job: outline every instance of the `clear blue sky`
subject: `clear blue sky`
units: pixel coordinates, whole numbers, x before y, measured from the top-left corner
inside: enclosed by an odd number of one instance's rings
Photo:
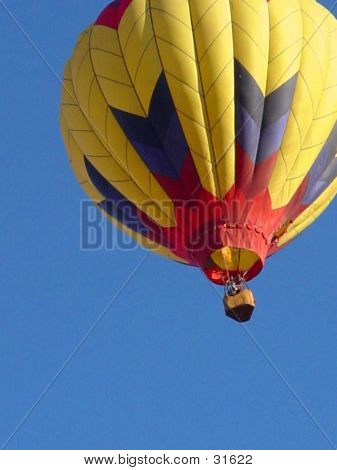
[[[242,326],[224,318],[221,299],[198,271],[165,260],[150,254],[145,263],[6,447],[16,449],[329,449],[330,444],[287,388]],[[79,247],[81,191],[68,165],[58,126],[60,84],[0,5],[1,105],[0,109],[1,139],[1,210],[0,411],[0,446],[4,443],[144,255],[141,249],[131,252],[108,251],[82,252]],[[269,260],[264,271],[253,284],[258,302],[258,309],[248,329],[331,439],[337,444],[337,422],[336,259],[336,200],[316,224],[280,254]],[[58,75],[62,75],[63,64],[70,53],[78,33],[94,19],[107,0],[60,0],[56,2],[37,0],[7,0],[6,4]]]

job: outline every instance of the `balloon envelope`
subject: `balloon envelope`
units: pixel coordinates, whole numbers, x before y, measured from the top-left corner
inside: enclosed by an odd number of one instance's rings
[[[81,186],[110,220],[145,246],[170,259],[201,268],[212,281],[223,284],[233,275],[240,274],[249,280],[262,269],[266,258],[279,250],[313,222],[328,205],[336,193],[337,154],[337,22],[333,15],[314,0],[217,0],[116,0],[107,6],[97,19],[79,38],[72,56],[65,68],[61,112],[61,127],[71,164]]]

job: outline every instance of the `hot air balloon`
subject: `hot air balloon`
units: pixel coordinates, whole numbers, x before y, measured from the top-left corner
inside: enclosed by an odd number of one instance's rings
[[[280,250],[313,222],[331,202],[337,190],[337,20],[331,13],[314,0],[115,0],[106,7],[96,20],[78,39],[73,55],[65,67],[60,120],[63,137],[72,167],[80,184],[106,217],[144,246],[175,261],[200,268],[211,282],[226,286],[225,306],[227,314],[239,322],[250,319],[256,301],[245,284],[260,272],[267,258]]]

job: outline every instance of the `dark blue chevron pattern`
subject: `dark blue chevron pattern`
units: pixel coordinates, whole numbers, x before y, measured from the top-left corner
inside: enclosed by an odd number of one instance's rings
[[[337,123],[336,123],[329,137],[318,156],[314,164],[308,174],[308,186],[302,202],[309,205],[326,190],[336,177],[337,173]]]
[[[111,110],[127,137],[143,160],[151,172],[163,176],[176,180],[179,180],[182,167],[188,151],[188,147],[174,105],[167,83],[164,71],[159,78],[153,93],[147,118],[135,115],[113,108]]]

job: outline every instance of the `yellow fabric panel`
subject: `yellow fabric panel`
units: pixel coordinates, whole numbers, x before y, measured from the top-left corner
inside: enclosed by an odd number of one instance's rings
[[[84,131],[92,132],[90,126],[87,120],[84,116],[79,107],[70,103],[66,104],[68,103],[62,102],[63,108],[62,110],[67,123],[68,124],[68,128],[72,130],[81,129]],[[65,86],[65,80],[64,83]]]
[[[192,150],[191,153],[196,169],[201,179],[202,183],[200,187],[205,187],[207,190],[206,183],[206,179],[209,177],[213,178],[213,166],[211,162],[203,157]],[[200,188],[196,188],[195,192],[195,196],[197,193],[197,189],[199,189]],[[222,163],[222,160],[218,166],[219,168]]]
[[[209,129],[210,139],[209,143],[212,147],[212,152],[214,163],[214,173],[218,180],[220,194],[222,198],[234,184],[235,174],[235,136],[234,73],[233,44],[231,13],[228,0],[192,0],[190,4],[190,12],[194,36],[196,60],[198,64],[200,77],[200,90],[205,102],[204,117],[205,126]]]
[[[78,182],[85,182],[87,179],[87,175],[85,170],[84,163],[76,165],[78,158],[76,154],[76,151],[80,152],[78,146],[73,150],[71,145],[71,141],[73,138],[67,126],[63,112],[61,110],[60,117],[60,125],[63,141],[67,151],[68,160],[72,167]],[[83,163],[83,157],[82,160]],[[75,165],[72,164],[75,163]]]
[[[103,95],[99,84],[96,77],[95,77],[92,83],[89,97],[88,98],[88,106],[87,115],[90,121],[90,123],[95,133],[102,142],[103,145],[107,148],[106,128],[106,124],[107,116],[110,112],[106,101]],[[120,165],[120,162],[117,155],[116,159]]]
[[[162,68],[159,59],[157,47],[154,39],[152,39],[143,55],[136,74],[134,86],[141,101],[147,115],[148,115],[152,96],[159,77],[162,72]]]
[[[94,26],[91,31],[88,45],[92,65],[102,93],[108,105],[143,117],[145,114],[133,87],[130,75],[125,63],[120,46],[118,34],[116,30],[110,28],[99,26]],[[97,45],[100,46],[98,50]]]
[[[282,246],[290,241],[307,228],[318,218],[333,200],[337,193],[337,179],[336,177],[332,184],[306,209],[294,222],[291,226],[291,228],[285,235],[281,237],[279,241],[278,246]]]
[[[97,138],[94,132],[91,130],[88,131],[77,128],[78,129],[71,129],[72,134],[79,145],[83,152],[87,156],[108,156],[109,154],[105,148]]]
[[[129,86],[122,85],[116,81],[112,81],[112,80],[101,77],[97,77],[97,79],[106,99],[108,104],[112,107],[134,114],[142,116],[145,114],[139,102],[135,96],[133,87],[131,85]]]
[[[92,73],[92,67],[89,49],[89,45],[91,29],[82,35],[81,39],[77,43],[70,63],[72,80],[75,93],[76,99],[82,109],[87,113],[88,107],[88,99],[90,92],[90,90],[94,77]]]
[[[62,96],[62,103],[60,121],[62,134],[70,160],[69,160],[75,174],[81,186],[86,185],[85,189],[92,199],[100,202],[104,197],[93,187],[89,181],[83,158],[83,152],[81,148],[85,149],[87,157],[91,153],[95,155],[102,155],[105,160],[112,160],[104,147],[97,141],[87,120],[74,100],[74,90],[71,78],[70,64],[68,63],[65,69]],[[125,174],[121,177],[125,178]]]
[[[96,189],[89,180],[88,175],[86,170],[82,153],[67,126],[63,113],[61,111],[60,120],[60,125],[64,143],[69,157],[69,162],[72,168],[76,178],[79,183],[83,189],[93,201],[97,203],[101,202],[104,198]]]
[[[211,258],[220,269],[224,270],[245,272],[250,270],[255,264],[259,259],[258,255],[250,250],[230,247],[226,247],[222,249],[215,252],[211,255]]]
[[[235,119],[235,102],[233,100],[224,111],[220,118],[212,129],[212,139],[214,147],[214,151],[216,156],[216,170],[219,177],[219,186],[220,196],[224,197],[233,185],[235,182],[235,125],[234,127]],[[215,92],[208,98],[208,102],[207,106],[211,106],[210,101],[218,98]],[[224,83],[222,89],[225,94],[227,85],[227,84]],[[219,79],[219,84],[223,81]],[[219,101],[220,99],[220,91],[219,93]]]
[[[206,107],[201,84],[198,63],[191,22],[189,2],[182,1],[150,0],[152,18],[157,45],[172,97],[190,150],[201,156],[197,166],[199,176],[205,188],[214,195],[219,195],[215,165],[209,125],[207,120]],[[209,162],[211,162],[213,171],[209,174]]]
[[[331,26],[329,39],[330,47],[327,45],[326,49],[329,53],[328,63],[324,86],[320,98],[319,105],[314,115],[310,128],[304,141],[299,155],[293,166],[289,172],[289,179],[300,176],[308,172],[334,126],[336,122],[337,114],[337,21],[331,17],[324,23]]]
[[[135,38],[140,37],[142,41],[147,43],[153,36],[150,29],[146,23],[149,7],[148,0],[133,0],[123,15],[118,30],[121,50],[127,53],[127,48],[130,46],[142,47],[135,43]]]
[[[72,80],[71,69],[71,59],[66,62],[64,69],[63,81],[62,88],[62,92],[61,101],[62,105],[68,104],[73,105],[75,93]]]
[[[74,101],[74,90],[71,76],[70,61],[65,65],[62,93],[62,101],[60,116],[60,126],[63,139],[67,152],[70,164],[79,183],[91,199],[96,202],[101,202],[103,197],[93,186],[89,180],[85,166],[82,152],[76,142],[71,132],[71,128],[76,128],[78,122],[83,129],[88,130],[90,127],[83,115]]]
[[[269,59],[266,95],[269,94],[291,78],[299,71],[301,60],[301,52],[303,44],[303,36],[302,15],[300,8],[299,0],[288,0],[286,1],[273,1],[269,2],[270,31],[269,42]]]
[[[264,0],[230,0],[234,43],[234,53],[235,57],[246,70],[250,73],[257,83],[264,95],[265,93],[267,77],[269,51],[269,18],[268,3]]]
[[[81,132],[81,128],[75,131],[69,127],[69,124],[67,120],[67,109],[70,105],[63,105],[61,109],[61,115],[64,139],[66,143],[68,152],[71,157],[70,160],[75,173],[81,182],[89,180],[84,162],[84,155],[92,162],[96,169],[104,175],[106,179],[113,181],[115,178],[124,181],[128,181],[128,176],[122,169],[122,168],[115,164],[108,153],[104,156],[89,156],[90,152],[85,151],[90,147],[87,147],[88,139],[81,139],[82,135],[90,135],[93,142],[97,139],[95,135],[91,130],[87,132]],[[100,196],[99,200],[103,200],[103,196]],[[118,183],[113,185],[117,187]]]
[[[150,172],[135,151],[127,151],[128,141],[110,112],[99,87],[92,86],[90,95],[86,102],[86,117],[77,104],[75,97],[70,95],[73,90],[69,76],[69,68],[67,66],[65,86],[68,86],[69,92],[63,91],[64,98],[62,103],[61,112],[67,127],[81,151],[76,154],[82,162],[84,154],[102,174],[107,179],[128,199],[145,212],[151,209],[151,216],[154,212],[150,206],[157,205],[155,213],[157,217],[156,222],[162,226],[170,226],[175,225],[175,216],[173,204],[159,185],[151,184]],[[114,147],[109,145],[110,138],[114,142]],[[133,169],[133,165],[137,165],[137,173]],[[111,119],[100,118],[107,115]],[[103,133],[109,136],[106,141]],[[152,191],[156,195],[157,199],[153,198]],[[124,155],[125,159],[121,160],[120,155]],[[86,70],[86,78],[90,80]],[[81,80],[80,73],[76,75]],[[149,206],[149,200],[153,202]],[[73,167],[76,160],[74,158]],[[94,79],[93,84],[97,83]]]
[[[90,50],[93,63],[95,67],[96,76],[122,84],[131,88],[132,84],[129,75],[125,67],[123,58],[119,55],[115,54],[102,50],[95,49],[91,48]]]
[[[94,25],[90,40],[90,45],[91,51],[97,50],[112,54],[113,55],[120,56],[121,51],[120,46],[116,32],[114,29],[99,25]]]
[[[301,6],[303,33],[303,43],[299,73],[290,115],[280,151],[278,155],[269,187],[273,208],[278,208],[286,205],[297,190],[318,154],[323,143],[329,135],[328,128],[321,125],[315,126],[315,120],[319,111],[330,66],[330,57],[331,51],[328,12],[309,0],[298,0]],[[318,128],[322,138],[320,142],[316,139],[313,145],[312,130],[313,126]],[[311,158],[306,151],[305,160],[301,155],[307,146],[311,146]]]
[[[118,29],[118,33],[125,64],[138,97],[147,115],[154,88],[162,71],[162,67],[160,61],[153,32],[151,16],[147,0],[134,0],[124,14]]]

